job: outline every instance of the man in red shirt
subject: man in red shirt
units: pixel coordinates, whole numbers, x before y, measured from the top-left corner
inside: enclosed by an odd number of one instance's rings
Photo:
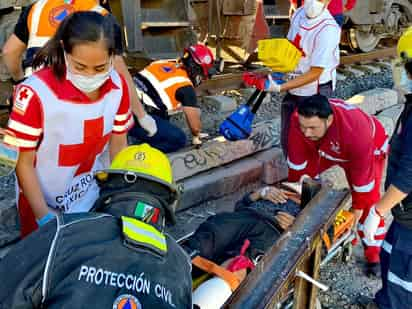
[[[328,6],[328,9],[333,17],[334,17],[339,26],[343,26],[344,18],[343,13],[344,13],[353,9],[356,4],[356,0],[346,0],[346,4],[344,6],[343,4],[344,0],[331,0]],[[296,9],[302,5],[303,5],[304,1],[305,0],[290,0],[291,5],[290,8],[289,14],[291,17],[296,10]]]
[[[297,109],[292,116],[288,138],[288,179],[293,182],[298,181],[305,174],[315,178],[323,171],[334,165],[338,165],[344,169],[352,194],[352,207],[359,222],[358,227],[358,233],[364,246],[365,257],[368,263],[367,274],[377,274],[379,270],[379,255],[381,244],[385,236],[384,219],[380,221],[379,228],[373,240],[367,239],[363,232],[363,224],[371,207],[380,199],[380,186],[388,145],[388,137],[381,123],[375,118],[365,113],[355,106],[347,105],[344,101],[335,99],[329,100],[320,94],[306,98],[303,104],[298,105]]]

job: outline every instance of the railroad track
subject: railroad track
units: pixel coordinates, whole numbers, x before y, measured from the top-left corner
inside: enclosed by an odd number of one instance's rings
[[[244,88],[242,77],[243,72],[247,71],[245,68],[239,67],[238,71],[218,75],[213,78],[208,80],[200,85],[196,90],[198,96],[201,96],[218,94],[225,90]],[[378,60],[381,60],[396,57],[396,47],[384,47],[370,52],[349,54],[341,56],[340,65],[346,65],[368,63]],[[269,69],[265,67],[261,67],[253,70],[254,72],[269,73]]]
[[[396,57],[396,47],[386,47],[369,52],[365,53],[358,53],[341,56],[340,65],[347,65],[359,63],[370,62],[376,60],[391,58]]]

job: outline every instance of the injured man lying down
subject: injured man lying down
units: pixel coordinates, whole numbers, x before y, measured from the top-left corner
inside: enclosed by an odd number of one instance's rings
[[[321,185],[311,179],[307,179],[301,184],[282,183],[279,187],[267,186],[245,195],[241,200],[236,203],[234,212],[220,213],[210,217],[198,227],[194,234],[181,245],[192,258],[193,269],[192,273],[194,289],[193,300],[194,308],[220,308],[245,277],[248,271],[252,270],[257,262],[282,234],[286,230],[290,227],[301,210],[320,189]],[[211,275],[215,277],[207,280]]]

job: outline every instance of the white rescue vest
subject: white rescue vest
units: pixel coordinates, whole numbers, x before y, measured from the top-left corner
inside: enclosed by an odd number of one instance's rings
[[[110,76],[114,84],[119,88],[113,89],[96,102],[85,104],[75,103],[57,98],[44,81],[33,75],[23,83],[35,89],[40,99],[43,112],[43,136],[36,155],[36,170],[45,199],[48,205],[67,213],[89,211],[98,197],[99,190],[93,176],[94,172],[108,167],[103,161],[103,154],[108,147],[108,141],[114,126],[114,121],[120,105],[123,93],[121,79],[117,72],[113,70]]]
[[[297,76],[301,75],[309,71],[311,67],[312,53],[316,46],[316,39],[318,35],[324,28],[329,26],[338,27],[334,19],[326,9],[319,17],[312,20],[308,19],[305,14],[304,9],[302,8],[296,12],[296,16],[293,17],[293,23],[289,32],[288,37],[289,40],[296,43],[296,37],[300,35],[299,45],[304,53],[295,70],[294,75]],[[324,67],[324,70],[319,79],[306,85],[294,89],[288,90],[291,94],[299,96],[310,96],[318,93],[319,85],[321,85],[332,81],[332,86],[335,90],[336,80],[336,68],[339,64],[339,47],[337,47],[332,55],[324,55],[329,58],[327,67]]]

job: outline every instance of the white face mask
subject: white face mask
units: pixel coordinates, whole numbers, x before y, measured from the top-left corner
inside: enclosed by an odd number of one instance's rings
[[[317,0],[306,0],[304,3],[304,11],[308,18],[315,18],[319,16],[323,11],[325,7],[325,5],[321,2]]]
[[[66,61],[66,79],[70,81],[77,88],[83,92],[88,93],[92,92],[100,88],[109,77],[111,73],[112,69],[112,64],[110,64],[109,70],[106,72],[97,74],[90,76],[73,73],[70,69],[68,65],[67,57],[65,57]]]

